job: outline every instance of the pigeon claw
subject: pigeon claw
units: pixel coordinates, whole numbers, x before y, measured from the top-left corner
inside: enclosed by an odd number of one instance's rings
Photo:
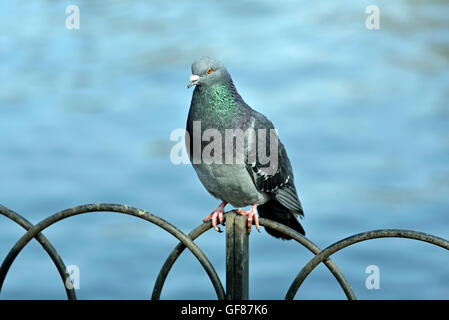
[[[245,216],[247,215],[248,217],[248,231],[250,234],[252,227],[253,221],[254,219],[254,223],[258,232],[262,232],[260,231],[259,220],[258,215],[256,209],[257,209],[257,205],[254,204],[249,211],[245,211],[240,208],[238,209],[237,210],[238,213]]]
[[[203,219],[203,222],[210,220],[212,221],[212,225],[214,229],[218,232],[222,232],[222,230],[218,227],[218,223],[219,222],[222,225],[224,225],[223,221],[224,207],[225,207],[227,203],[223,201],[212,213]],[[217,223],[217,218],[218,220],[218,221]]]

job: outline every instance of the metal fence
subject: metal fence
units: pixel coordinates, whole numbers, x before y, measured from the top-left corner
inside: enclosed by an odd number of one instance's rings
[[[226,227],[226,292],[216,271],[206,256],[196,244],[194,240],[213,227],[209,221],[200,225],[187,235],[165,220],[144,210],[125,205],[109,204],[88,204],[67,209],[50,216],[34,225],[17,213],[5,207],[0,205],[0,213],[24,228],[26,232],[11,249],[3,261],[0,270],[0,292],[1,292],[5,278],[14,260],[24,247],[34,238],[38,241],[48,254],[57,268],[63,283],[68,299],[76,300],[75,288],[65,285],[70,277],[66,270],[66,266],[56,250],[49,241],[42,233],[46,228],[62,220],[77,215],[92,212],[115,212],[134,216],[152,223],[163,229],[175,237],[180,241],[167,258],[160,271],[154,286],[151,299],[159,300],[166,279],[173,265],[185,249],[189,249],[202,266],[209,277],[219,300],[249,300],[249,273],[248,248],[249,240],[247,228],[247,219],[233,211],[228,212],[224,215]],[[293,299],[301,285],[307,277],[320,263],[324,263],[340,285],[348,299],[356,299],[353,289],[335,263],[330,259],[331,255],[353,244],[373,239],[390,237],[411,239],[425,242],[449,250],[449,241],[433,235],[410,230],[390,229],[377,230],[361,233],[348,237],[333,244],[322,250],[311,241],[294,230],[282,224],[260,217],[259,222],[262,226],[269,227],[290,237],[313,253],[314,257],[302,268],[290,286],[284,299]]]

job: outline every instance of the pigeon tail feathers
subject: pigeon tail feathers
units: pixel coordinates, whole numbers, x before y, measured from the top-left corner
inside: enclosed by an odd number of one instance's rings
[[[258,210],[260,217],[265,218],[284,224],[300,233],[300,234],[305,235],[305,231],[294,214],[274,198],[262,205],[258,205]],[[291,240],[292,238],[282,233],[270,228],[266,227],[265,226],[265,230],[272,236],[286,240]]]

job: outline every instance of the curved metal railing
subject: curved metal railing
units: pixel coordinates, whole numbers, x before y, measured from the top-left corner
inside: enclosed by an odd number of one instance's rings
[[[159,300],[166,279],[172,267],[184,250],[189,249],[205,270],[215,290],[218,299],[222,300],[226,299],[226,294],[221,281],[216,271],[204,253],[197,245],[194,240],[210,229],[212,225],[210,221],[204,223],[200,225],[187,235],[165,220],[144,210],[125,205],[113,204],[87,204],[60,211],[33,225],[19,214],[5,207],[0,205],[0,214],[8,218],[22,227],[27,231],[13,246],[3,261],[0,267],[0,293],[8,272],[17,256],[34,237],[49,255],[55,265],[62,280],[68,299],[75,300],[76,296],[74,288],[66,285],[68,277],[65,264],[54,247],[42,233],[48,227],[60,221],[76,215],[97,212],[112,212],[130,215],[154,224],[169,233],[180,241],[167,258],[160,271],[154,286],[151,298],[155,300]],[[370,231],[354,235],[339,241],[322,250],[311,241],[296,231],[282,224],[260,217],[259,222],[261,226],[269,227],[290,237],[310,251],[314,256],[300,271],[292,283],[284,299],[293,299],[301,285],[307,277],[320,263],[324,263],[340,285],[348,299],[357,299],[349,283],[337,266],[330,258],[331,255],[343,249],[356,243],[373,239],[391,237],[412,239],[429,243],[440,247],[449,250],[449,241],[429,234],[410,230],[390,229]],[[226,212],[225,217],[226,219],[231,212]]]

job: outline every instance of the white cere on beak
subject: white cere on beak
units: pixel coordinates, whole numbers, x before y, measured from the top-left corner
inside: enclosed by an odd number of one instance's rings
[[[198,75],[193,75],[193,73],[190,77],[189,82],[187,88],[189,88],[197,84],[197,83],[200,78]]]
[[[189,81],[190,79],[190,83],[191,82],[197,81],[200,77],[197,75],[193,75],[193,73],[190,77]]]

